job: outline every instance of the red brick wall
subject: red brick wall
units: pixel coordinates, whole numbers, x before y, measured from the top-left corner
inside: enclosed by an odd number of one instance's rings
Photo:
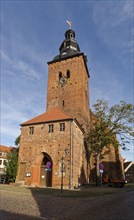
[[[62,155],[64,158],[65,168],[64,187],[69,188],[70,186],[70,173],[72,168],[72,187],[78,185],[79,177],[81,173],[82,163],[82,153],[84,148],[83,141],[83,133],[74,121],[65,121],[65,132],[59,130],[59,122],[54,123],[54,133],[48,133],[48,124],[42,124],[34,125],[34,134],[32,135],[29,134],[29,126],[23,126],[21,132],[21,137],[19,157],[19,162],[26,162],[26,172],[30,172],[32,174],[31,177],[25,177],[24,181],[26,185],[40,185],[40,169],[43,158],[45,152],[51,157],[53,165],[52,170],[52,187],[60,187],[61,181],[61,176],[60,167]],[[16,181],[20,182],[19,181],[19,168],[18,173]],[[72,146],[72,165],[71,162],[71,156],[70,158],[71,150]],[[71,137],[72,134],[72,139]]]
[[[48,79],[47,100],[47,110],[53,107],[57,106],[61,109],[73,116],[76,117],[80,124],[84,127],[88,126],[89,122],[90,122],[89,109],[89,89],[88,76],[87,72],[83,58],[82,54],[81,56],[77,56],[72,58],[68,58],[67,60],[58,61],[54,63],[49,64],[48,69]],[[59,71],[61,71],[63,75],[66,75],[68,68],[70,71],[70,77],[64,85],[62,86],[59,81]],[[63,100],[64,102],[64,107],[63,104]]]

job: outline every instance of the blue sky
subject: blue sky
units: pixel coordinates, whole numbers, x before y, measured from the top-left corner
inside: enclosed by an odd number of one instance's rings
[[[64,39],[64,33],[68,28],[65,19],[73,21],[73,28],[76,33],[76,39],[82,52],[86,54],[88,58],[88,66],[90,70],[90,108],[95,103],[97,99],[104,99],[108,101],[110,105],[118,104],[120,100],[125,100],[130,103],[133,103],[133,51],[134,25],[133,21],[134,17],[134,3],[130,0],[94,0],[90,1],[78,0],[67,1],[27,0],[1,0],[1,144],[9,146],[14,146],[14,142],[16,138],[20,133],[20,124],[25,121],[30,119],[46,111],[47,74],[48,70],[47,61],[51,61],[59,52],[59,47]],[[129,160],[133,160],[133,146],[129,145],[130,150],[126,152],[122,152],[122,155]]]

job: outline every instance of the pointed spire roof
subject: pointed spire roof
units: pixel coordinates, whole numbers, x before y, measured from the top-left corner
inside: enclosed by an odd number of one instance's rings
[[[59,107],[55,107],[53,108],[52,108],[48,111],[42,114],[37,116],[37,117],[31,119],[21,124],[21,126],[25,125],[36,124],[41,123],[56,121],[66,120],[73,119],[73,117],[68,114],[67,114],[63,111],[58,108]]]

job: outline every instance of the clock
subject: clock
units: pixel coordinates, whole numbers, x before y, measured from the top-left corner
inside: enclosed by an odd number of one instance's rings
[[[60,82],[61,84],[65,84],[67,80],[67,78],[65,76],[60,78]]]

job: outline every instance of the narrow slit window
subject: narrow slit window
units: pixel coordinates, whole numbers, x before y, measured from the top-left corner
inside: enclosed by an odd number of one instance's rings
[[[70,78],[70,70],[67,70],[67,78]]]
[[[64,108],[65,103],[63,99],[63,103],[62,104]]]
[[[59,81],[62,77],[62,72],[60,70],[59,75]]]

